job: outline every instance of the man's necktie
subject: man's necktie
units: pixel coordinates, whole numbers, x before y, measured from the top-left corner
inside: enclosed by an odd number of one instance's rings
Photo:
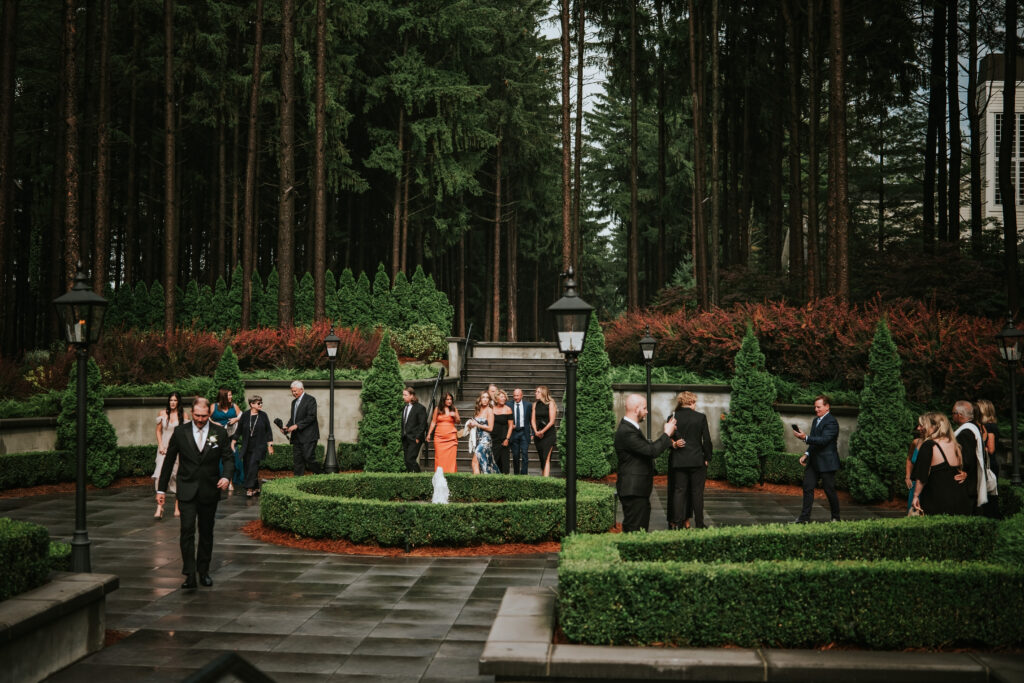
[[[515,403],[515,428],[522,428],[521,407],[521,403]]]

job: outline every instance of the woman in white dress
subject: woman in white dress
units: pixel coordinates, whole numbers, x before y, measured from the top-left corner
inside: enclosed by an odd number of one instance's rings
[[[152,477],[155,481],[153,485],[157,486],[170,440],[175,428],[186,421],[180,394],[173,391],[168,397],[166,409],[161,410],[156,419],[156,433],[158,448],[156,459],[156,466]],[[169,485],[169,491],[175,493],[176,489],[177,461],[172,474]],[[163,519],[163,506],[158,505],[154,515],[154,519]],[[179,517],[180,513],[177,500],[175,500],[175,517]]]

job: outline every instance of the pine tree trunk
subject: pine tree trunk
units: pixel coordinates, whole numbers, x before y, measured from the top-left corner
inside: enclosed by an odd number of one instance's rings
[[[696,12],[695,0],[688,0],[689,17],[688,21],[691,83],[694,150],[693,229],[693,264],[701,309],[706,310],[709,306],[707,264],[706,232],[704,222],[705,174],[704,162],[703,111],[702,102],[703,80],[700,76],[703,70],[702,52],[699,48],[698,35],[704,35],[697,30],[698,16]]]
[[[627,258],[627,307],[629,311],[639,310],[639,228],[638,205],[638,113],[637,33],[638,29],[636,14],[638,0],[630,0],[630,215],[628,235]]]
[[[947,23],[947,72],[949,155],[948,186],[948,241],[953,244],[958,244],[960,236],[960,170],[962,157],[961,146],[961,113],[959,100],[958,37],[958,0],[949,0]]]
[[[834,227],[831,238],[835,245],[835,283],[834,292],[840,301],[848,301],[850,295],[849,266],[849,211],[845,80],[845,52],[843,28],[843,0],[831,0],[831,52],[830,117],[833,133],[832,148],[834,156],[833,168],[834,176],[830,179],[834,200]]]
[[[930,85],[924,165],[924,172],[922,236],[925,251],[933,254],[936,235],[935,197],[936,183],[936,173],[939,161],[936,155],[939,133],[944,121],[944,109],[942,92],[944,87],[943,67],[944,63],[944,26],[945,8],[942,0],[934,0],[930,72]]]
[[[242,243],[243,290],[241,310],[242,314],[242,329],[249,329],[252,318],[252,280],[255,261],[255,240],[256,236],[255,213],[256,194],[258,118],[263,39],[263,0],[256,0],[256,15],[254,29],[254,46],[249,99],[245,178],[243,208]]]
[[[501,227],[502,197],[502,151],[501,134],[499,130],[495,161],[495,198],[493,236],[493,268],[490,272],[492,287],[491,323],[490,328],[493,341],[500,341],[501,277]]]
[[[819,0],[808,0],[808,83],[809,93],[808,154],[807,263],[806,267],[807,283],[807,297],[811,300],[818,298],[823,293],[820,284],[820,267],[818,254],[819,240],[819,222],[818,191],[820,183],[820,170],[817,141],[820,118],[819,102],[820,90],[820,68],[817,37],[817,9]]]
[[[574,165],[574,171],[572,188],[573,196],[572,237],[572,252],[571,259],[578,271],[582,271],[580,254],[581,244],[581,216],[582,212],[581,199],[582,150],[583,96],[584,63],[585,51],[585,19],[584,0],[576,0],[577,39],[576,70],[577,81],[576,86],[576,108],[573,161]],[[509,341],[515,341],[510,337]],[[510,328],[512,323],[510,319]]]
[[[978,11],[977,0],[969,0],[968,55],[968,84],[966,100],[970,133],[969,163],[971,222],[970,226],[972,254],[977,258],[981,256],[983,251],[982,234],[982,204],[983,200],[981,158],[980,119],[977,102],[977,92]]]
[[[13,134],[14,70],[17,55],[16,32],[17,0],[3,0],[3,24],[2,28],[3,62],[0,72],[0,329],[7,329],[7,312],[8,300],[6,284],[6,268],[11,252],[7,247],[8,226],[13,204],[12,181]],[[0,351],[8,346],[0,336]]]
[[[466,313],[466,234],[468,233],[464,232],[460,235],[458,247],[458,276],[457,299],[457,312],[459,336],[464,338],[467,334]]]
[[[789,99],[788,129],[789,133],[788,157],[789,163],[789,280],[791,288],[799,298],[805,288],[801,174],[801,165],[799,135],[801,112],[799,96],[801,74],[800,63],[801,48],[794,14],[799,8],[798,3],[795,10],[791,0],[784,0],[781,7],[787,33],[787,43]]]
[[[103,0],[101,7],[99,82],[99,117],[97,127],[97,179],[96,183],[93,267],[93,290],[102,294],[108,279],[109,242],[110,238],[110,158],[111,152],[110,129],[110,80],[109,69],[110,45],[110,0]]]
[[[400,250],[400,270],[407,273],[408,259],[408,250],[410,241],[409,204],[409,195],[411,171],[411,150],[406,149],[404,158],[402,188],[403,193],[402,198],[402,208],[401,212],[402,220]]]
[[[570,182],[571,178],[570,119],[570,46],[569,25],[570,13],[569,0],[560,0],[561,40],[561,101],[562,185],[562,270],[566,271],[572,263],[572,242],[570,214],[571,204]]]
[[[657,124],[658,128],[657,151],[658,167],[657,190],[657,207],[656,218],[658,235],[656,265],[656,281],[657,289],[663,288],[671,275],[667,273],[668,249],[665,222],[664,218],[667,189],[667,124],[665,115],[666,105],[666,82],[664,64],[665,36],[662,0],[657,0],[655,4],[657,23],[658,49],[659,57],[656,62],[657,78]]]
[[[137,233],[139,206],[138,183],[138,146],[136,142],[138,98],[138,67],[141,50],[141,32],[139,24],[138,4],[132,4],[132,30],[131,71],[128,119],[126,202],[127,209],[124,216],[124,241],[122,283],[134,285],[138,260]]]
[[[401,229],[401,201],[402,181],[404,170],[404,106],[399,103],[399,115],[397,131],[397,144],[399,157],[403,160],[396,177],[393,210],[391,269],[391,281],[393,282],[400,268],[401,248],[402,244]]]
[[[326,195],[326,170],[325,147],[326,123],[326,0],[316,0],[316,64],[315,87],[315,122],[314,179],[314,263],[313,267],[314,285],[314,320],[321,321],[326,317],[326,272],[327,268]]]
[[[216,214],[217,254],[216,271],[230,282],[231,269],[227,264],[229,246],[230,242],[227,229],[227,145],[224,115],[223,88],[220,93],[220,112],[218,116],[217,143],[217,179]]]
[[[1015,98],[1004,94],[1015,93],[1017,77],[1017,48],[1016,41],[1018,17],[1016,2],[1007,2],[1005,12],[1005,33],[1003,101],[1002,132],[999,149],[998,180],[1002,201],[1005,267],[1007,286],[1007,305],[1011,316],[1017,316],[1019,304],[1018,279],[1019,265],[1017,255],[1017,195],[1012,178],[1013,151],[1015,146],[1017,116],[1015,110]]]
[[[64,59],[64,164],[64,289],[69,290],[73,284],[80,256],[79,249],[79,215],[78,197],[79,189],[78,148],[78,118],[76,92],[76,68],[75,37],[77,32],[76,21],[76,13],[77,3],[73,0],[65,0],[63,53]]]
[[[710,171],[711,189],[711,212],[708,298],[710,306],[718,305],[719,299],[719,245],[721,224],[720,155],[719,121],[721,89],[720,79],[719,12],[719,0],[711,0],[711,19],[712,25],[710,34],[712,55],[711,78],[711,110],[710,114],[711,128],[711,167]]]
[[[518,342],[518,295],[519,287],[518,264],[518,231],[517,213],[513,212],[509,225],[507,242],[508,262],[508,280],[509,284],[506,290],[508,298],[508,319],[507,342]]]
[[[293,327],[294,305],[295,197],[295,98],[294,91],[295,69],[294,35],[295,19],[295,0],[282,0],[282,53],[281,70],[279,192],[277,249],[277,268],[279,276],[278,324],[283,330]]]
[[[174,49],[173,32],[174,0],[164,0],[164,120],[165,124],[164,137],[164,239],[163,282],[165,298],[164,323],[165,334],[173,334],[175,327],[175,304],[178,264],[179,244],[177,230],[175,201],[177,196],[175,183],[176,171],[175,149],[176,141],[176,124],[174,90]]]

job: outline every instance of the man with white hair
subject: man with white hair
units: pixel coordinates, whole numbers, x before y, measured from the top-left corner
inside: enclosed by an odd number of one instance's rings
[[[957,427],[954,433],[961,450],[962,467],[967,476],[965,483],[968,494],[972,502],[973,513],[980,514],[979,507],[985,505],[988,501],[987,486],[982,439],[980,431],[974,423],[973,405],[969,402],[961,400],[955,403],[952,410],[953,422]]]
[[[295,476],[302,476],[307,468],[313,473],[319,473],[321,469],[316,459],[316,446],[320,436],[319,432],[317,414],[317,403],[313,396],[304,392],[304,384],[297,380],[291,383],[291,393],[294,399],[291,405],[291,412],[290,419],[284,429],[285,433],[289,435],[293,450],[293,471]]]
[[[654,461],[660,453],[672,446],[671,434],[676,430],[676,421],[674,416],[664,424],[664,433],[655,441],[648,441],[639,427],[648,414],[646,398],[638,394],[631,394],[626,398],[625,415],[615,435],[614,444],[618,459],[617,490],[623,509],[622,532],[629,532],[649,529],[651,508],[650,501],[655,471]]]

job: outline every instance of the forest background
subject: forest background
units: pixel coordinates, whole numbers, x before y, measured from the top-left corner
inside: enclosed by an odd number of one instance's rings
[[[242,268],[241,328],[254,321],[252,284],[277,276],[277,326],[288,330],[296,321],[296,287],[307,272],[313,280],[313,318],[322,321],[329,311],[327,273],[369,274],[384,262],[391,282],[421,265],[454,306],[452,332],[505,340],[550,339],[546,306],[560,295],[560,271],[575,264],[584,295],[605,322],[625,312],[623,330],[644,316],[714,310],[752,302],[864,304],[866,312],[902,297],[923,301],[938,326],[944,311],[966,311],[993,319],[1017,308],[1017,232],[1012,203],[1002,223],[981,220],[978,110],[974,100],[979,56],[1002,50],[1017,64],[1017,2],[866,0],[687,0],[516,2],[509,0],[351,1],[299,0],[63,0],[3,0],[0,98],[0,350],[9,363],[59,340],[51,300],[69,288],[78,260],[111,298],[159,282],[164,298],[163,331],[174,332],[190,282],[213,288]],[[582,73],[589,62],[605,76],[604,91],[584,111]],[[541,23],[554,17],[562,39],[545,38]]]

